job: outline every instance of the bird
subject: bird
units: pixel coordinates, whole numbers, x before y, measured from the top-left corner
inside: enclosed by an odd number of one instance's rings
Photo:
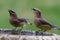
[[[9,21],[12,26],[14,26],[14,29],[12,30],[17,30],[20,26],[20,30],[22,30],[23,27],[27,25],[31,25],[32,23],[31,24],[27,18],[19,18],[16,13],[17,12],[15,12],[12,10],[8,10],[10,17],[9,16]]]
[[[60,30],[60,28],[58,28],[47,21],[42,17],[41,10],[40,10],[37,8],[32,8],[34,15],[34,22],[35,26],[39,28],[40,30],[41,28],[41,31],[45,32],[49,30]]]

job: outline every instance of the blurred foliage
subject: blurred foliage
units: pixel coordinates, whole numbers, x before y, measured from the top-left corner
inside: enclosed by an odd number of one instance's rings
[[[19,17],[29,18],[30,20],[29,21],[33,23],[33,25],[25,27],[22,29],[29,30],[36,30],[34,31],[39,30],[37,27],[36,28],[33,22],[33,15],[34,17],[32,10],[32,8],[36,8],[40,9],[44,18],[48,21],[54,25],[56,25],[59,29],[60,27],[60,21],[59,23],[60,19],[60,0],[0,0],[0,28],[1,28],[5,29],[3,28],[13,29],[13,27],[9,22],[9,15],[8,10],[11,9],[15,11]],[[52,31],[48,31],[51,32],[55,33],[60,34],[59,30],[52,30],[54,31],[50,30]]]

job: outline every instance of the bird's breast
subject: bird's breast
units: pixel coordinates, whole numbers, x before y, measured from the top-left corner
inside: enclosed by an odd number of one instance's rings
[[[15,20],[10,20],[10,24],[11,24],[15,27],[19,27],[21,25],[18,23],[21,23]]]
[[[38,27],[41,25],[41,22],[37,21],[39,20],[34,20],[35,25]]]

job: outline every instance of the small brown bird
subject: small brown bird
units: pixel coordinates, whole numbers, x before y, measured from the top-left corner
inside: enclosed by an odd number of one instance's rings
[[[32,24],[30,23],[29,23],[28,19],[22,18],[18,18],[15,12],[11,10],[8,11],[10,15],[10,19],[9,19],[11,26],[12,24],[15,28],[15,30],[19,27],[21,27],[22,30],[23,26],[25,26],[29,24]]]
[[[41,29],[43,31],[52,30],[50,29],[55,29],[60,30],[60,28],[57,28],[53,25],[44,20],[44,19],[41,14],[41,11],[35,8],[32,9],[34,13],[34,22],[36,26],[37,27]]]

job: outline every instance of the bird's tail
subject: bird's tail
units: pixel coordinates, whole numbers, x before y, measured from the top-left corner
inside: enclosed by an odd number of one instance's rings
[[[24,21],[25,19],[25,25],[27,26],[28,25],[32,25],[32,23],[30,23],[29,19],[25,18]]]

